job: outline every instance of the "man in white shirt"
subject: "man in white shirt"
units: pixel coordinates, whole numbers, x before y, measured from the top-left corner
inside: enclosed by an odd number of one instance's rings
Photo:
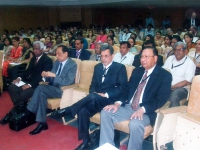
[[[136,56],[130,52],[129,53],[130,43],[126,41],[124,41],[120,43],[120,52],[116,53],[114,56],[113,61],[126,65],[132,65],[134,60],[134,56]]]
[[[172,89],[169,99],[170,103],[171,101],[170,107],[172,107],[179,106],[182,99],[187,98],[188,92],[188,90],[186,86],[191,84],[193,78],[195,73],[195,65],[193,61],[186,55],[186,50],[187,48],[185,43],[181,42],[177,42],[174,46],[175,48],[174,55],[170,56],[166,61],[163,67],[170,70],[173,78],[171,89]]]
[[[128,41],[128,39],[129,39],[131,34],[128,28],[125,28],[124,33],[121,40],[124,41]]]

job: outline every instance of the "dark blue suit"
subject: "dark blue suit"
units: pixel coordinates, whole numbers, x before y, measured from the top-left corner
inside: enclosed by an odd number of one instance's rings
[[[80,55],[79,54],[79,59],[84,60],[89,60],[90,58],[91,53],[87,50],[86,49],[82,49]],[[69,56],[73,58],[77,58],[76,55],[76,50],[72,50],[71,49],[70,54]]]
[[[140,105],[140,107],[144,107],[152,125],[155,123],[156,115],[155,110],[156,110],[162,107],[167,101],[169,97],[171,89],[172,76],[169,72],[162,68],[158,66],[156,66],[151,74],[144,91],[143,96],[142,102]],[[133,70],[132,75],[130,79],[128,87],[129,87],[128,100],[126,103],[129,103],[133,96],[138,86],[139,82],[140,82],[145,71],[146,70],[142,67],[138,67]]]
[[[112,104],[116,101],[121,97],[125,95],[124,92],[126,90],[127,80],[127,75],[126,70],[124,65],[114,62],[113,62],[109,68],[105,77],[104,81],[102,83],[103,67],[102,63],[97,64],[94,69],[94,72],[89,92],[90,92],[90,94],[76,103],[71,106],[70,109],[73,116],[77,114],[78,114],[78,136],[79,140],[90,137],[88,131],[90,122],[89,118],[98,112],[99,112],[107,105]],[[98,93],[107,93],[109,97],[110,98],[103,97],[97,94]],[[123,101],[123,98],[119,100]]]

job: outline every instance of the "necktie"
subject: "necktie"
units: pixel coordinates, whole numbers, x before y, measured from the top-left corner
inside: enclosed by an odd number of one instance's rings
[[[36,57],[35,63],[36,65],[38,61],[38,57]]]
[[[62,63],[59,64],[59,69],[57,73],[58,77],[60,75],[62,67]]]
[[[96,61],[100,61],[100,55],[97,55]]]
[[[146,83],[147,73],[149,72],[146,71],[144,76],[143,76],[142,80],[139,84],[137,88],[137,90],[134,96],[132,103],[132,108],[133,110],[137,110],[139,103],[142,91]]]
[[[76,58],[78,58],[80,54],[80,52],[78,51],[76,51]]]

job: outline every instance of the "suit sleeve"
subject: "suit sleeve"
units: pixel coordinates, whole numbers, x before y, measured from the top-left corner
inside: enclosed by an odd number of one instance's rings
[[[47,55],[46,58],[43,63],[42,70],[45,71],[50,71],[52,68],[52,61]],[[42,81],[42,76],[41,75],[39,76],[38,74],[38,77],[37,75],[35,79],[30,81],[28,84],[30,84],[32,87],[37,86],[40,81]]]
[[[62,86],[65,86],[73,84],[75,79],[77,68],[77,64],[75,62],[71,61],[70,64],[66,64],[70,67],[66,73],[66,76],[65,77],[56,75],[56,77],[54,79],[54,83],[56,83]],[[64,67],[63,69],[65,69]]]
[[[141,108],[143,105],[144,109],[145,107],[146,113],[151,113],[156,112],[154,111],[162,107],[167,101],[170,95],[171,89],[172,75],[166,71],[160,77],[161,79],[162,77],[162,81],[161,81],[159,86],[154,97],[155,98],[153,98],[149,101],[141,103],[140,106]]]
[[[120,96],[120,95],[127,87],[127,74],[126,69],[124,65],[122,65],[119,70],[120,71],[116,72],[116,73],[118,77],[117,76],[116,86],[113,88],[109,88],[108,91],[105,92],[108,94],[109,98],[115,98],[119,96]]]

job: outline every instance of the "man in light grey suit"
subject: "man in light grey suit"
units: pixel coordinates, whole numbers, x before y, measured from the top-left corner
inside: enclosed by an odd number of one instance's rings
[[[89,60],[100,61],[101,61],[101,53],[100,49],[102,45],[101,41],[100,43],[95,43],[95,54],[93,54],[91,55]]]
[[[38,126],[32,131],[29,133],[32,135],[40,133],[43,130],[47,130],[48,126],[46,122],[47,97],[48,98],[59,98],[63,95],[62,94],[61,86],[71,85],[75,82],[75,78],[77,67],[76,63],[70,58],[68,58],[69,49],[65,46],[61,45],[60,47],[59,45],[56,51],[56,55],[57,59],[53,65],[53,69],[49,72],[50,71],[43,71],[41,75],[44,78],[48,80],[46,81],[50,81],[48,85],[39,85],[34,92],[34,93],[27,107],[27,109],[24,116],[28,117],[31,113],[35,113],[36,115],[36,121],[39,122]]]

